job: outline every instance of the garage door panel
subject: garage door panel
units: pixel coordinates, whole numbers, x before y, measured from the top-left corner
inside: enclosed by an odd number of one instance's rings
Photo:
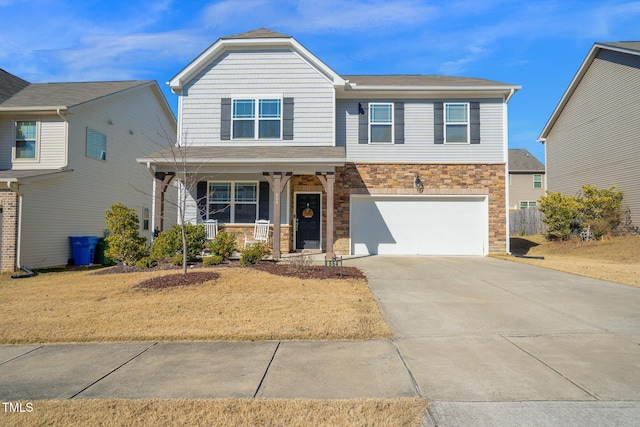
[[[430,255],[483,255],[485,236],[487,208],[483,198],[462,197],[458,198],[424,197],[410,198],[404,197],[353,197],[351,204],[351,230],[352,254],[368,254],[407,255],[411,254]]]

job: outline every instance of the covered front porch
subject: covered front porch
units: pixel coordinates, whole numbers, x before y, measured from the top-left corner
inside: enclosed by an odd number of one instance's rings
[[[173,147],[137,161],[146,164],[154,176],[152,227],[158,231],[163,231],[164,191],[174,181],[179,188],[178,207],[178,222],[201,223],[208,220],[217,220],[218,232],[225,231],[236,234],[238,247],[242,248],[246,239],[252,239],[256,220],[269,220],[270,226],[269,244],[274,258],[279,259],[283,253],[302,251],[326,252],[329,256],[333,256],[334,234],[334,193],[336,167],[344,166],[344,147],[285,147]]]

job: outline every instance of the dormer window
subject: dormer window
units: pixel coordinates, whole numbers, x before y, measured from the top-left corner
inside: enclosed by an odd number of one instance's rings
[[[232,110],[232,139],[281,139],[282,131],[282,100],[278,98],[247,98],[245,99],[233,99]]]

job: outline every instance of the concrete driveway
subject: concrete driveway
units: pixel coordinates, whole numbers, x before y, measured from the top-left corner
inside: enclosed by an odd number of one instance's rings
[[[433,401],[425,424],[434,423],[440,426],[469,425],[594,425],[639,425],[640,415],[640,289],[591,279],[503,260],[471,257],[447,258],[421,257],[367,257],[347,261],[366,271],[373,294],[395,333],[394,341],[422,396]]]

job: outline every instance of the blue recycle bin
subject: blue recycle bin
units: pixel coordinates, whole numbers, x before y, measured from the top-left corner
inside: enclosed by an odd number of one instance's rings
[[[71,236],[69,237],[72,249],[72,257],[75,264],[80,266],[93,264],[95,249],[98,242],[98,237],[94,236]]]

